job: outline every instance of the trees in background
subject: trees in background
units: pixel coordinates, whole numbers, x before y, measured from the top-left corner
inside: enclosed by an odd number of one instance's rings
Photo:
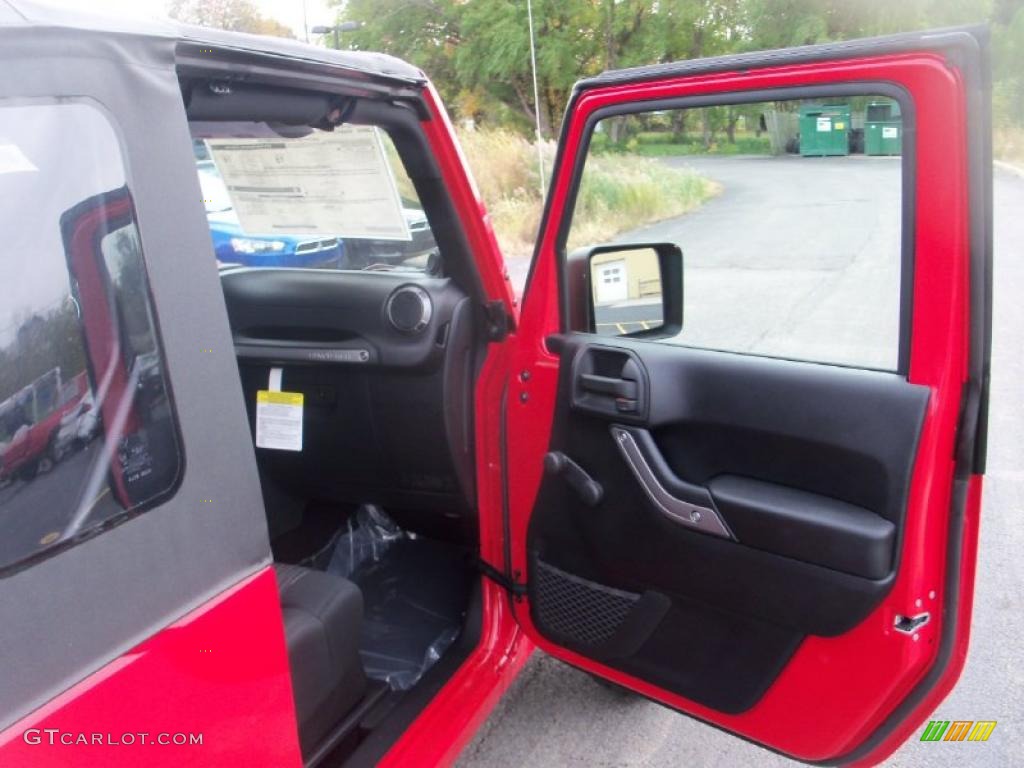
[[[534,104],[526,0],[333,0],[340,21],[358,21],[362,27],[342,33],[341,47],[388,52],[414,63],[428,73],[457,118],[530,132],[538,109],[542,133],[549,138],[557,133],[572,84],[578,79],[608,69],[739,52],[825,42],[886,33],[987,21],[992,25],[995,82],[994,99],[997,123],[1024,128],[1024,0],[717,0],[533,0],[540,104]],[[169,0],[170,15],[182,21],[233,30],[292,37],[289,28],[260,14],[253,0]],[[726,115],[722,126],[708,124],[699,127],[705,137],[722,129],[729,137],[737,115]],[[675,133],[697,130],[698,126],[673,125]],[[326,35],[322,44],[333,45],[335,37]]]
[[[932,27],[988,21],[993,29],[996,83],[995,98],[998,119],[1024,124],[1024,0],[775,0],[533,0],[542,131],[549,138],[556,133],[574,80],[606,69],[737,52],[816,43]],[[343,47],[388,52],[415,63],[430,75],[457,117],[527,131],[534,121],[526,0],[335,0],[340,20],[359,21],[363,27],[342,37]]]
[[[293,38],[291,30],[283,24],[260,14],[252,0],[171,0],[168,4],[168,12],[171,17],[183,22],[234,31]]]

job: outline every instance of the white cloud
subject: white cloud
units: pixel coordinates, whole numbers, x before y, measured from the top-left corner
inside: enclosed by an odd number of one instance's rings
[[[319,25],[330,25],[335,17],[335,13],[326,0],[253,0],[263,15],[276,20],[292,29],[298,39],[304,39],[304,24],[308,23],[309,28]],[[166,18],[168,0],[46,0],[50,5],[70,7],[131,18]]]

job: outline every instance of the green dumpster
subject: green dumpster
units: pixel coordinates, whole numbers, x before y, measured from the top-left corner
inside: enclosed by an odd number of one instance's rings
[[[802,156],[841,156],[849,154],[850,119],[851,115],[849,105],[824,105],[809,104],[802,106],[800,114],[800,152]]]
[[[865,154],[870,155],[900,155],[902,150],[902,121],[898,102],[876,101],[868,104],[866,109],[865,124]]]

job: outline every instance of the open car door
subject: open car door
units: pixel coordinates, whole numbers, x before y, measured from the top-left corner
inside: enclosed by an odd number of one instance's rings
[[[166,392],[161,384],[161,360],[155,345],[155,324],[149,305],[140,298],[147,291],[140,253],[141,247],[130,195],[125,186],[81,201],[62,216],[61,229],[73,296],[83,331],[87,372],[96,407],[100,410],[108,453],[110,489],[124,508],[146,502],[172,481],[165,468],[174,466],[163,453],[175,443]]]
[[[966,659],[984,458],[990,316],[991,195],[988,56],[985,32],[967,28],[614,71],[578,84],[571,100],[518,332],[517,361],[507,400],[508,552],[516,618],[539,647],[558,658],[765,746],[808,762],[869,764],[884,758],[914,731],[954,685]],[[780,156],[692,161],[706,184],[703,208],[580,248],[588,176],[614,141],[682,127],[713,137],[716,119],[729,130],[745,130]],[[689,160],[650,160],[643,167],[653,179],[686,171]],[[675,176],[664,180],[665,197],[683,194]],[[606,220],[620,202],[607,198]]]

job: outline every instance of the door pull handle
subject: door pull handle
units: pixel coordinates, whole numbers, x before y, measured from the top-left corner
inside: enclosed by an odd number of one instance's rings
[[[564,453],[557,451],[546,453],[544,460],[544,469],[547,474],[553,476],[561,476],[577,494],[586,505],[592,507],[597,505],[602,500],[604,493],[602,486],[588,475],[583,469]]]

